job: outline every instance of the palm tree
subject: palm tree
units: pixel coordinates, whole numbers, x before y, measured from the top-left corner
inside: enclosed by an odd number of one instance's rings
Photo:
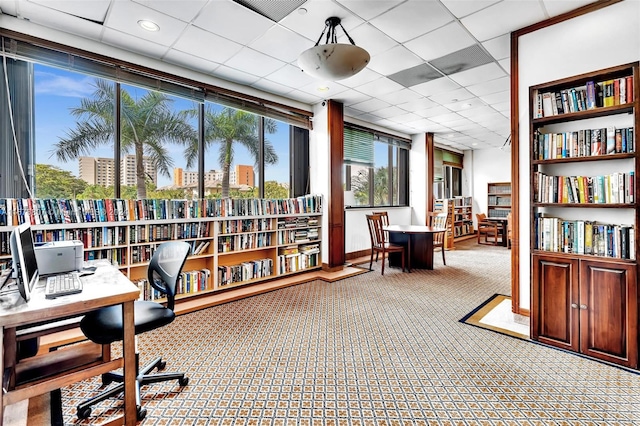
[[[150,91],[138,99],[134,99],[126,90],[121,89],[121,151],[124,155],[133,151],[136,158],[136,186],[138,199],[146,198],[145,174],[143,157],[147,157],[161,174],[170,177],[169,172],[173,165],[173,161],[166,148],[167,143],[187,144],[194,143],[195,131],[188,121],[188,115],[184,112],[176,112],[171,109],[172,99],[160,92]],[[76,123],[76,128],[68,131],[67,138],[61,138],[54,146],[53,153],[61,162],[77,159],[82,155],[90,155],[99,146],[112,145],[115,129],[114,110],[115,88],[113,84],[105,80],[98,79],[95,83],[95,90],[91,98],[82,99],[79,107],[71,109],[71,113],[79,119]]]
[[[234,159],[234,146],[236,142],[244,146],[252,156],[255,164],[258,164],[260,145],[258,134],[259,116],[243,111],[225,107],[218,113],[208,106],[205,112],[205,149],[215,143],[220,143],[218,156],[219,164],[222,168],[223,174],[221,198],[229,198],[229,187],[230,167]],[[264,140],[264,164],[277,164],[278,157],[274,147],[269,141]],[[186,150],[187,167],[192,167],[197,157],[197,143],[192,143]],[[268,118],[264,118],[264,133],[274,134],[277,130],[277,125],[275,120]],[[190,113],[195,114],[195,110]]]

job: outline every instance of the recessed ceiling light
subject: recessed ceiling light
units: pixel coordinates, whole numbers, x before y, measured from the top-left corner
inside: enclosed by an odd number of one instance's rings
[[[476,146],[479,144],[477,142],[473,142],[472,145],[472,146]]]
[[[139,20],[138,23],[139,26],[144,29],[152,32],[159,31],[160,27],[155,22],[147,20]]]
[[[470,103],[466,103],[462,105],[464,106],[462,107],[467,108],[469,108],[473,105]]]
[[[307,13],[307,9],[302,7],[298,9],[298,13],[301,15],[303,15]]]
[[[319,86],[321,87],[317,87],[317,91],[321,92],[325,92],[329,91],[330,88],[326,86]]]

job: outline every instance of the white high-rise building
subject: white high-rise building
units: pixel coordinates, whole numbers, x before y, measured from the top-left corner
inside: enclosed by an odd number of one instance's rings
[[[94,185],[108,186],[113,185],[115,173],[114,158],[100,158],[83,156],[79,158],[79,177],[89,184]],[[135,155],[126,155],[121,160],[121,175],[120,184],[124,186],[136,186],[136,164]],[[143,156],[143,163],[146,175],[154,184],[157,184],[157,171],[151,160]]]

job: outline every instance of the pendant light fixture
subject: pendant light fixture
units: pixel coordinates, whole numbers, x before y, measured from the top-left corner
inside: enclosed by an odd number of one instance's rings
[[[340,18],[334,17],[330,17],[325,22],[325,26],[315,46],[303,52],[298,59],[298,64],[301,70],[314,78],[333,81],[338,80],[345,79],[354,75],[364,69],[370,59],[369,53],[364,49],[355,45],[354,41],[348,34],[342,25]],[[351,44],[341,43],[337,43],[336,27],[339,25]],[[326,31],[326,37],[325,44],[320,46],[320,43]]]

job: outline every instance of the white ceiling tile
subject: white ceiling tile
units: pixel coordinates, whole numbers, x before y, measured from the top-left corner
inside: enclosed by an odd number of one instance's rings
[[[595,2],[597,0],[542,0],[545,8],[551,17],[556,16],[561,14],[578,8],[585,5]]]
[[[431,96],[446,92],[452,91],[460,88],[460,85],[446,77],[440,78],[416,85],[411,87],[411,89],[424,96]]]
[[[300,86],[299,90],[315,95],[319,95],[324,99],[330,99],[339,94],[349,89],[336,82],[332,82],[328,83],[324,82],[318,82],[316,81],[304,86]],[[324,89],[322,91],[318,90],[320,88]]]
[[[219,0],[210,2],[193,22],[193,24],[209,32],[214,33],[241,44],[247,44],[257,38],[274,25],[273,21],[261,15],[230,0]],[[213,49],[215,45],[211,45],[209,49]]]
[[[397,45],[397,43],[378,29],[368,23],[365,23],[348,32],[357,46],[364,48],[371,56],[379,54]]]
[[[456,113],[451,112],[451,113],[444,114],[435,116],[429,117],[429,119],[436,123],[441,124],[448,124],[446,123],[457,121],[463,118],[464,117],[462,117]]]
[[[20,2],[19,9],[17,3],[2,1],[2,12],[19,14],[22,19],[27,19],[33,23],[75,34],[95,40],[99,40],[102,34],[103,28],[101,24],[84,19],[62,12],[29,2]],[[15,13],[12,9],[16,9]]]
[[[510,101],[506,102],[505,102],[493,104],[491,106],[498,111],[502,113],[510,114]]]
[[[362,85],[357,87],[357,90],[371,96],[377,96],[390,93],[396,91],[402,90],[404,87],[397,83],[385,77],[383,77],[378,79]]]
[[[504,0],[466,17],[461,20],[462,24],[481,42],[510,32],[534,23],[544,20],[546,17],[541,4],[537,1]]]
[[[252,73],[263,77],[270,74],[285,65],[284,62],[248,48],[243,48],[241,51],[225,62],[225,65],[246,72]]]
[[[317,41],[325,26],[325,21],[330,17],[340,17],[342,26],[348,31],[363,23],[364,21],[340,5],[331,1],[321,0],[309,0],[304,4],[304,8],[308,11],[304,14],[294,12],[282,19],[279,24],[296,32],[312,40]],[[341,28],[337,28],[338,38],[340,42],[348,42]],[[323,45],[326,32],[321,43]]]
[[[487,95],[481,96],[480,98],[485,102],[490,105],[497,104],[497,103],[508,102],[510,99],[510,91],[502,91],[504,92],[499,92]]]
[[[210,73],[218,67],[218,63],[198,57],[173,49],[171,49],[164,55],[163,60],[167,62],[182,66],[189,69],[194,69],[201,72]]]
[[[390,106],[390,104],[378,99],[372,98],[372,99],[359,103],[351,105],[351,108],[365,112],[370,112],[382,109]]]
[[[421,97],[421,98],[408,102],[397,104],[397,106],[407,111],[414,112],[423,110],[437,106],[437,104],[427,98]]]
[[[334,99],[338,101],[344,103],[345,107],[353,104],[363,102],[372,98],[371,97],[353,89],[349,89],[339,93]]]
[[[510,79],[508,76],[500,78],[489,81],[465,87],[476,96],[480,96],[489,94],[499,92],[510,89]]]
[[[361,71],[355,75],[346,79],[340,81],[341,84],[349,87],[356,88],[362,85],[378,79],[382,78],[381,74],[378,73],[367,68],[366,68]]]
[[[390,119],[388,118],[399,116],[407,113],[408,112],[393,105],[379,110],[375,110],[375,114],[382,118],[385,118]]]
[[[129,34],[140,39],[167,46],[171,46],[183,32],[187,25],[185,22],[179,20],[133,2],[115,1],[112,5],[103,27],[116,30],[122,33]],[[160,29],[154,32],[147,31],[141,28],[137,22],[141,19],[145,19],[150,20],[156,23]]]
[[[481,43],[493,57],[498,60],[510,57],[510,34],[506,34],[494,38]]]
[[[497,112],[489,106],[480,106],[478,107],[472,108],[465,110],[457,112],[462,116],[472,119],[473,121],[477,121],[474,119],[479,116],[483,116],[489,114],[494,114]]]
[[[473,45],[475,41],[463,27],[456,21],[423,35],[404,44],[408,49],[415,53],[423,59],[428,61],[434,59],[444,56],[448,54]]]
[[[420,118],[420,119],[414,121],[406,122],[405,124],[413,127],[419,129],[425,129],[430,127],[431,126],[435,125],[436,124],[432,121],[428,119],[424,118]]]
[[[325,98],[304,92],[299,91],[295,90],[288,93],[286,97],[295,100],[311,105],[316,104],[323,100]]]
[[[278,69],[272,73],[267,75],[266,78],[277,83],[291,87],[292,89],[314,83],[316,80],[303,72],[298,67],[288,64]]]
[[[403,43],[442,26],[449,22],[453,19],[447,9],[443,7],[441,3],[432,1],[410,0],[375,18],[370,21],[373,25],[381,30],[397,41]]]
[[[444,125],[438,123],[434,123],[427,128],[426,131],[436,133],[446,132],[450,132],[452,130],[450,129]]]
[[[498,61],[499,64],[502,68],[507,74],[510,74],[511,64],[510,58],[508,58]]]
[[[446,114],[451,113],[449,109],[442,106],[438,106],[436,107],[421,110],[414,112],[424,118],[429,118]]]
[[[344,110],[344,115],[350,117],[357,117],[362,115],[365,114],[364,112],[350,107],[345,107]]]
[[[252,86],[259,89],[267,92],[272,93],[283,95],[287,94],[292,91],[292,88],[288,86],[285,86],[263,78],[253,83],[252,82]]]
[[[376,123],[383,119],[382,118],[374,114],[368,113],[367,113],[360,115],[358,118],[362,120],[375,123]]]
[[[460,111],[486,105],[483,101],[477,98],[471,98],[465,100],[446,104],[442,105],[444,106],[452,111]]]
[[[102,41],[106,44],[118,47],[131,52],[136,52],[148,57],[158,58],[162,58],[168,49],[166,46],[157,44],[134,36],[132,35],[123,33],[106,28],[103,32]]]
[[[385,101],[395,105],[406,103],[411,101],[415,101],[424,97],[411,90],[405,88],[400,90],[380,95],[379,98]]]
[[[175,49],[209,60],[220,63],[223,63],[237,53],[242,49],[241,45],[212,33],[208,32],[196,27],[190,26],[186,30],[183,36],[178,40],[174,46]]]
[[[314,43],[310,40],[290,30],[280,26],[273,26],[261,36],[249,44],[249,47],[257,51],[271,56],[286,62],[295,62],[302,52],[312,47]]]
[[[352,0],[337,0],[338,2],[363,19],[369,20],[375,17],[397,5],[403,2],[405,0],[378,0],[374,1]]]
[[[224,65],[222,65],[214,70],[214,75],[220,78],[238,83],[250,85],[254,83],[260,79],[260,77],[238,70],[229,67]]]
[[[487,64],[457,73],[452,74],[448,76],[462,86],[468,86],[506,76],[504,71],[495,63],[492,62]]]
[[[191,0],[169,1],[147,0],[132,0],[135,2],[149,8],[154,9],[168,15],[186,22],[191,22],[198,14],[207,2],[209,0]],[[96,2],[94,0],[89,1],[81,1],[81,3],[92,4]]]
[[[449,9],[456,17],[461,18],[470,14],[476,12],[493,4],[501,0],[441,0],[445,7]]]
[[[399,71],[407,69],[423,63],[423,61],[416,55],[403,46],[397,46],[370,58],[371,60],[367,67],[381,74],[387,76]]]
[[[29,2],[24,1],[20,2],[20,12],[24,13],[23,7],[29,7],[28,3],[37,4],[45,7],[50,11],[57,11],[61,12],[88,20],[98,22],[103,22],[106,16],[111,0],[105,0],[82,1],[76,0],[59,0],[55,1],[49,0],[29,0]],[[53,18],[50,14],[50,19]]]
[[[474,97],[475,96],[465,89],[462,88],[451,91],[441,93],[428,97],[433,101],[442,105],[454,102],[466,100]]]

